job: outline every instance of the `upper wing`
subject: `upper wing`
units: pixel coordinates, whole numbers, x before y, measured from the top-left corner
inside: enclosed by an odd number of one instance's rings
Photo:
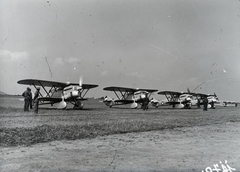
[[[59,87],[63,88],[67,86],[68,85],[79,85],[79,83],[66,83],[62,82],[50,81],[45,80],[29,79],[24,79],[26,80],[21,80],[17,82],[18,84],[31,85],[39,86],[48,87]],[[98,85],[90,84],[82,84],[82,88],[85,89],[89,89],[93,88],[98,87]]]
[[[195,96],[202,98],[205,97],[209,96],[209,95],[201,93],[195,93]]]
[[[138,91],[146,91],[150,93],[152,93],[157,91],[159,90],[153,89],[138,89]]]
[[[82,88],[85,89],[91,89],[97,87],[98,87],[98,85],[92,84],[82,84]],[[71,83],[68,85],[74,85],[78,86],[80,84],[76,83]]]
[[[18,84],[29,85],[41,86],[46,87],[60,87],[62,88],[67,86],[68,84],[63,82],[49,81],[45,80],[29,79],[23,79],[25,80],[21,80],[17,82]]]
[[[107,87],[103,88],[103,90],[108,91],[112,91],[127,92],[132,92],[133,93],[137,91],[146,91],[151,93],[154,92],[158,91],[159,90],[151,89],[140,89],[132,88],[124,87],[110,86],[112,87]]]
[[[183,93],[179,92],[171,91],[159,91],[161,92],[158,92],[158,94],[163,95],[178,96],[179,96]]]
[[[137,89],[124,87],[110,86],[112,87],[107,87],[103,88],[103,90],[108,91],[112,91],[127,92],[133,92],[137,91]]]

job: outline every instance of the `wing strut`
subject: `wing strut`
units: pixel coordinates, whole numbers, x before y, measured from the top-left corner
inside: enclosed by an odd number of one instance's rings
[[[39,83],[42,87],[46,93],[48,98],[49,97],[50,97],[49,93],[47,91],[40,81],[38,81]],[[42,94],[41,96],[43,97]],[[36,88],[36,87],[35,86],[35,88]]]
[[[89,90],[90,89],[82,89],[82,91],[80,91],[80,97],[83,98],[84,98],[87,93]],[[83,95],[82,96],[82,94],[83,94]]]
[[[122,91],[119,90],[121,89],[118,88],[121,95],[122,95],[122,99],[126,100],[124,99],[126,99],[125,95],[126,96],[127,91],[125,91],[124,95]],[[120,98],[119,99],[120,101]]]

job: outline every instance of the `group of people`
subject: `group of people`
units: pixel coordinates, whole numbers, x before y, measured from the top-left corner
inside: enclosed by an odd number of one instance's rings
[[[26,91],[23,92],[22,95],[24,98],[24,111],[29,111],[29,107],[30,109],[34,108],[34,113],[36,113],[37,115],[38,111],[38,105],[39,101],[38,99],[40,91],[40,88],[38,87],[36,88],[36,92],[34,93],[34,97],[32,97],[32,93],[30,88],[28,87],[27,87]]]

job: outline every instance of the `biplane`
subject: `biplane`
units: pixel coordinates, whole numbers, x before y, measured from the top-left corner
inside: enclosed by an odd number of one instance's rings
[[[110,107],[119,105],[123,105],[130,104],[130,107],[133,108],[137,108],[139,104],[140,105],[143,105],[143,101],[145,98],[149,99],[152,93],[157,91],[159,90],[151,89],[142,89],[134,88],[120,87],[113,86],[109,87],[106,87],[102,90],[109,91],[110,91],[114,92],[117,98],[116,100],[107,96],[105,98],[103,101],[106,105]]]
[[[151,98],[150,103],[153,107],[157,108],[161,105],[164,105],[164,101],[160,101],[154,98]]]
[[[161,91],[157,93],[166,97],[166,100],[162,100],[160,104],[163,105],[172,105],[173,108],[191,108],[192,105],[197,105],[197,101],[193,96],[194,93],[179,92],[173,91]],[[156,106],[153,103],[151,104],[154,106]],[[156,100],[154,103],[156,104]]]
[[[53,104],[57,104],[57,108],[60,109],[64,109],[66,108],[68,103],[72,104],[74,109],[83,109],[83,103],[81,102],[88,99],[84,98],[86,94],[89,90],[93,88],[98,87],[98,85],[90,84],[82,84],[82,78],[80,78],[78,83],[64,82],[60,82],[43,80],[33,79],[28,79],[20,80],[16,83],[20,84],[33,86],[36,90],[38,86],[39,87],[42,88],[40,93],[39,96],[39,105],[44,105],[49,104],[53,106]]]
[[[225,107],[229,106],[233,106],[233,104],[236,108],[238,105],[239,103],[240,105],[240,102],[234,101],[228,101],[225,100],[221,101],[223,106]]]
[[[194,93],[195,97],[199,100],[199,105],[202,105],[203,103],[203,99],[206,97],[208,100],[208,108],[213,108],[213,109],[215,108],[215,104],[219,102],[219,100],[216,94],[215,93],[213,94],[208,94],[198,93]]]

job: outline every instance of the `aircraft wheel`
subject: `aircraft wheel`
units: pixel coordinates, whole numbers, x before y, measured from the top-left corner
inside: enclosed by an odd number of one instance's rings
[[[73,108],[76,109],[82,109],[83,107],[83,103],[80,102],[82,101],[78,101],[74,106]]]
[[[188,103],[184,105],[184,109],[191,109],[191,105],[193,104],[190,103]]]
[[[112,100],[109,105],[110,109],[114,104],[114,102]]]

